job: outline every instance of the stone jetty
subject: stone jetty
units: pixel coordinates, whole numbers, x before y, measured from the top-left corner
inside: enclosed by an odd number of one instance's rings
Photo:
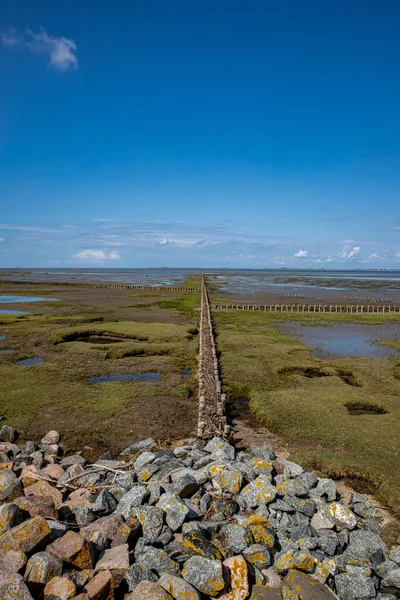
[[[189,440],[174,449],[163,449],[151,439],[134,442],[117,457],[108,452],[89,465],[80,452],[72,454],[64,447],[57,432],[52,430],[40,440],[18,443],[17,432],[9,425],[0,429],[0,599],[5,600],[204,600],[210,598],[229,600],[363,600],[393,600],[400,595],[400,548],[389,550],[380,536],[380,512],[358,493],[353,494],[348,505],[342,503],[334,481],[303,470],[301,466],[290,461],[277,459],[271,445],[253,446],[248,452],[238,451],[226,440],[216,437],[207,441]]]

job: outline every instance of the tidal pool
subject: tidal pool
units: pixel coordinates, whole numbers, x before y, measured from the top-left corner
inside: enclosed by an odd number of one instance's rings
[[[88,382],[92,384],[96,384],[106,382],[133,381],[161,381],[162,377],[161,372],[150,372],[148,373],[137,373],[129,374],[117,373],[113,374],[94,377],[89,378]]]
[[[283,333],[295,336],[301,340],[304,344],[313,348],[312,354],[318,358],[329,359],[348,357],[354,358],[363,356],[372,359],[387,358],[391,356],[399,356],[400,354],[395,348],[374,344],[373,340],[400,339],[400,323],[393,323],[382,325],[369,325],[346,323],[335,323],[331,326],[323,326],[307,327],[293,321],[273,325]]]
[[[0,295],[0,303],[25,303],[34,302],[55,301],[59,300],[55,298],[48,298],[36,296],[29,296],[7,295]]]
[[[30,366],[38,364],[43,363],[45,359],[37,357],[35,358],[31,358],[22,360],[17,362],[16,364],[20,366]]]

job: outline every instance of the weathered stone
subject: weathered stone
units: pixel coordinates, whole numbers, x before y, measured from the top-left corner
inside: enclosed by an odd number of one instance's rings
[[[53,577],[60,576],[62,572],[62,560],[47,552],[40,552],[35,554],[28,560],[24,577],[24,579],[30,589],[34,590],[43,588]]]
[[[77,454],[73,455],[70,455],[65,457],[60,461],[60,465],[64,468],[67,468],[74,465],[78,465],[83,466],[85,465],[87,461],[81,455]]]
[[[250,600],[282,600],[282,596],[280,590],[262,585],[257,584],[253,586],[251,595]]]
[[[80,528],[80,535],[89,541],[95,532],[101,532],[109,545],[113,547],[126,543],[134,533],[134,528],[128,526],[120,515],[114,514],[100,518],[87,526]]]
[[[48,524],[43,517],[38,516],[24,522],[8,531],[3,534],[0,538],[0,549],[9,550],[18,550],[25,553],[30,552],[45,544],[50,537],[51,533],[51,530]]]
[[[124,544],[104,551],[104,554],[96,565],[95,570],[97,571],[106,570],[110,571],[113,577],[114,585],[117,587],[120,583],[129,567],[129,549],[128,544]]]
[[[134,454],[138,451],[153,448],[157,446],[156,442],[151,438],[146,438],[148,439],[140,441],[132,444],[121,452],[121,456],[129,456]]]
[[[140,566],[141,568],[154,570],[159,576],[164,573],[179,574],[179,567],[178,563],[171,559],[165,551],[159,548],[156,548],[152,546],[146,546],[139,551],[135,549],[136,564]]]
[[[282,584],[282,579],[280,575],[279,575],[275,566],[271,566],[271,567],[262,570],[262,575],[264,576],[265,580],[265,585],[271,588],[280,588]]]
[[[189,473],[185,473],[185,474],[179,477],[175,478],[169,488],[169,491],[176,494],[182,498],[188,498],[194,495],[198,489],[199,485],[193,475]]]
[[[0,536],[5,532],[11,529],[20,523],[21,523],[23,517],[21,511],[15,503],[7,503],[0,506]]]
[[[335,576],[335,586],[339,598],[347,600],[350,598],[363,599],[375,598],[376,592],[374,584],[371,578],[365,575],[362,568],[358,567],[352,567],[352,573],[341,573]]]
[[[134,564],[126,571],[125,578],[129,591],[133,591],[141,581],[150,581],[157,582],[159,577],[154,572],[147,568],[143,567],[138,564]]]
[[[72,509],[72,511],[75,517],[76,523],[81,526],[85,526],[93,522],[95,518],[93,511],[89,507],[85,506],[79,506]]]
[[[49,464],[42,468],[42,472],[53,479],[58,480],[65,472],[63,468],[58,464]]]
[[[146,487],[142,486],[135,486],[130,490],[122,496],[116,509],[114,514],[120,514],[126,519],[128,519],[130,515],[132,508],[135,508],[141,505],[148,496],[148,491]]]
[[[165,591],[165,589],[158,584],[150,581],[141,581],[138,585],[133,593],[129,594],[124,600],[172,600],[172,596]]]
[[[163,513],[161,509],[153,506],[146,506],[139,509],[137,514],[140,524],[141,522],[144,537],[153,542],[157,539],[160,534],[162,530],[163,524]]]
[[[223,574],[221,561],[213,560],[198,556],[194,556],[185,562],[182,572],[182,577],[202,593],[214,597],[223,589],[225,584]]]
[[[109,571],[104,570],[100,572],[92,579],[87,583],[84,589],[88,596],[90,600],[114,600],[114,585],[112,576]]]
[[[293,570],[292,569],[284,579],[284,584],[293,591],[296,592],[301,600],[337,600],[337,597],[329,587],[318,582],[309,575]]]
[[[261,570],[270,565],[271,563],[271,557],[269,552],[267,548],[260,544],[252,544],[243,551],[243,555],[252,565]]]
[[[68,531],[65,535],[59,538],[47,546],[47,551],[63,560],[67,565],[71,565],[81,569],[89,569],[93,567],[93,551],[90,544],[79,534],[71,531]]]
[[[367,530],[358,530],[350,532],[349,541],[349,547],[354,550],[359,551],[366,555],[369,558],[375,551],[380,550],[387,553],[387,546],[380,537],[371,531]]]
[[[17,573],[21,572],[24,568],[27,560],[26,556],[23,552],[11,550],[7,551],[3,550],[0,550],[0,573],[7,572]]]
[[[56,488],[51,485],[45,481],[40,480],[35,483],[24,489],[25,496],[48,497],[52,499],[57,510],[60,507],[63,501],[62,493]]]
[[[117,500],[115,499],[113,495],[109,493],[106,489],[103,489],[97,497],[95,502],[92,508],[93,513],[102,515],[106,515],[112,513],[116,508],[118,504]]]
[[[313,515],[311,521],[311,526],[317,531],[323,529],[333,529],[335,525],[333,519],[329,519],[322,511],[319,511]]]
[[[271,550],[274,548],[275,542],[275,534],[273,528],[269,526],[269,523],[255,523],[253,522],[248,525],[246,529],[250,531],[255,543],[260,544]]]
[[[19,496],[23,494],[22,486],[20,481],[12,471],[8,470],[0,470],[0,502],[4,502],[6,499],[9,503],[14,499]]]
[[[183,546],[187,550],[189,554],[198,555],[212,559],[219,560],[223,560],[223,555],[217,547],[212,544],[210,540],[205,537],[202,532],[198,531],[192,531],[183,535]]]
[[[149,452],[144,452],[138,456],[134,463],[134,469],[137,471],[141,470],[141,469],[147,465],[152,463],[156,457],[155,453]]]
[[[50,431],[42,438],[41,443],[50,445],[54,444],[58,444],[60,440],[60,435],[57,431],[53,430],[51,431]]]
[[[247,547],[253,543],[253,539],[251,534],[249,530],[244,528],[240,525],[234,524],[230,524],[223,527],[222,533],[226,540],[226,544],[229,549],[234,553],[240,553],[244,551]]]
[[[389,555],[389,559],[394,562],[400,565],[400,547],[398,547],[392,551]],[[0,515],[1,513],[1,507],[0,509]]]
[[[68,579],[69,578],[57,576],[50,580],[46,585],[44,589],[44,600],[70,600],[75,597],[76,592],[76,588],[73,582]]]
[[[33,600],[32,596],[23,580],[22,576],[18,574],[14,573],[0,573],[0,600]]]
[[[200,593],[189,583],[180,577],[178,577],[173,575],[163,574],[157,583],[176,600],[200,600]]]
[[[223,564],[228,574],[230,591],[220,597],[223,600],[245,600],[248,596],[249,592],[248,575],[248,569],[246,561],[242,556],[234,556],[225,560]]]
[[[18,435],[17,431],[12,427],[10,426],[5,425],[1,427],[0,432],[0,441],[3,442],[10,442],[12,443],[17,439]]]
[[[225,465],[215,465],[210,468],[210,476],[212,480],[214,487],[218,492],[223,493],[238,494],[242,486],[243,478],[241,474],[237,471],[228,469]]]
[[[329,519],[333,520],[335,523],[341,527],[351,530],[355,528],[357,524],[357,519],[350,509],[346,507],[342,504],[338,502],[336,502],[329,505],[326,510],[326,513]]]
[[[400,588],[400,567],[399,569],[395,569],[388,572],[383,579],[382,584],[383,586],[388,587],[393,587]]]
[[[166,521],[171,530],[175,531],[181,527],[185,519],[189,512],[189,508],[173,493],[164,493],[160,498],[157,504],[157,508],[161,508],[166,514]]]
[[[235,460],[235,451],[234,447],[221,438],[215,437],[208,442],[204,448],[204,451],[214,455],[218,452],[221,457],[223,456],[229,460]]]
[[[297,551],[293,549],[290,549],[280,552],[275,561],[275,565],[279,573],[283,573],[292,569],[296,569],[302,571],[310,573],[314,570],[314,561],[312,555],[307,550]]]
[[[53,502],[52,498],[46,496],[40,497],[42,496],[31,495],[33,496],[23,496],[19,497],[14,500],[14,504],[21,510],[29,513],[30,517],[41,516],[45,518],[51,518],[58,519],[58,513]]]
[[[267,504],[275,498],[277,491],[275,487],[271,485],[270,480],[265,475],[261,475],[242,489],[238,497],[238,500],[243,502],[246,507],[251,508],[258,506],[260,502],[264,502]]]

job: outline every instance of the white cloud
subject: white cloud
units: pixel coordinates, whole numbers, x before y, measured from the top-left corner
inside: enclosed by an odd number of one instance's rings
[[[357,246],[352,247],[348,245],[345,245],[337,255],[338,260],[339,259],[346,260],[353,260],[359,255],[361,251],[361,247]]]
[[[101,262],[111,260],[120,260],[121,258],[117,252],[113,251],[107,254],[104,250],[85,249],[81,251],[74,254],[72,258],[76,260],[90,262]]]
[[[309,256],[309,252],[306,250],[300,250],[300,248],[298,252],[294,254],[295,257],[304,258],[308,258]]]
[[[5,47],[18,47],[30,49],[31,53],[48,56],[49,60],[49,66],[60,71],[66,71],[78,68],[78,59],[76,54],[77,46],[73,40],[63,37],[52,37],[42,28],[36,35],[29,29],[23,34],[18,32],[13,28],[1,34],[1,41]]]
[[[5,238],[1,237],[0,238],[0,243],[1,243],[5,242]]]
[[[166,238],[164,238],[158,242],[157,245],[160,246],[165,246],[170,244],[172,242]]]

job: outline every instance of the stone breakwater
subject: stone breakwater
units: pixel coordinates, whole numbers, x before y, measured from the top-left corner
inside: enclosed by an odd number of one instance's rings
[[[199,364],[198,368],[199,380],[199,403],[198,430],[197,434],[199,438],[208,439],[214,436],[220,436],[225,437],[229,435],[230,430],[225,413],[225,404],[226,396],[222,392],[222,385],[214,333],[210,304],[203,274],[201,285],[201,300],[199,334]]]
[[[0,599],[5,600],[112,600],[202,600],[215,597],[221,600],[358,600],[393,600],[400,595],[400,547],[389,552],[380,535],[380,513],[361,494],[353,493],[348,507],[341,502],[334,481],[320,477],[287,460],[277,460],[270,445],[253,446],[248,453],[239,451],[220,437],[205,441],[191,441],[172,450],[160,449],[152,439],[134,443],[117,457],[107,453],[89,465],[81,454],[68,454],[56,431],[50,431],[38,444],[30,440],[18,446],[14,429],[5,425],[0,432]]]

